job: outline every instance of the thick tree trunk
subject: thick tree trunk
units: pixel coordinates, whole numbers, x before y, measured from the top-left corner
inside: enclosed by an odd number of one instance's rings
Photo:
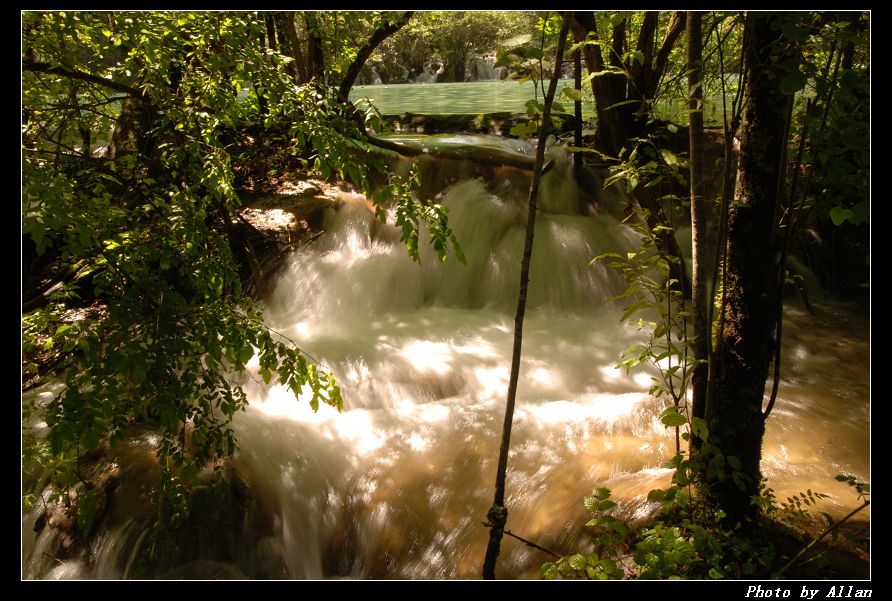
[[[524,250],[521,265],[520,286],[516,313],[512,359],[501,443],[496,477],[494,501],[487,515],[490,527],[490,535],[482,571],[483,579],[494,579],[496,563],[508,513],[505,507],[505,483],[509,448],[519,374],[522,343],[522,334],[533,242],[538,193],[547,138],[551,130],[551,109],[560,75],[565,44],[570,24],[570,13],[564,13],[554,61],[554,68],[544,102],[543,112],[529,197],[529,203]]]
[[[658,22],[657,13],[648,13],[643,24],[644,34],[638,37],[639,50],[645,58],[652,57],[653,61],[635,62],[625,66],[620,60],[626,37],[625,20],[615,27],[610,53],[610,64],[616,67],[623,67],[634,79],[627,83],[627,75],[611,75],[595,77],[591,79],[598,120],[597,147],[606,154],[617,157],[624,148],[629,153],[632,139],[646,136],[648,117],[644,112],[636,114],[642,106],[638,103],[620,104],[629,100],[639,100],[646,102],[651,99],[668,61],[668,56],[684,28],[685,12],[675,12],[659,49],[655,54],[653,40]],[[649,212],[646,224],[652,230],[661,223],[659,216],[662,206],[653,188],[640,187],[634,194],[638,204]],[[571,26],[577,42],[591,36],[598,40],[597,25],[593,14],[589,12],[575,12]],[[599,45],[586,45],[583,50],[588,70],[593,74],[606,69]],[[664,231],[658,234],[657,241],[660,252],[671,256],[680,257],[680,250],[673,235]],[[690,295],[690,285],[683,262],[670,263],[670,276],[675,279],[686,296]]]
[[[594,98],[598,124],[596,145],[604,152],[611,156],[617,156],[626,143],[627,135],[618,112],[608,108],[620,100],[615,98],[611,87],[608,83],[606,77],[592,77],[591,84]],[[575,12],[571,24],[576,42],[584,40],[591,34],[594,39],[599,39],[593,12]],[[605,70],[606,66],[599,46],[590,44],[583,47],[583,56],[586,63],[586,67],[590,73],[598,73]]]
[[[688,49],[687,61],[689,98],[689,149],[692,238],[693,255],[692,270],[692,316],[694,335],[694,359],[696,363],[693,370],[693,393],[692,416],[702,419],[705,415],[705,406],[708,378],[709,324],[707,320],[707,266],[705,256],[707,226],[706,219],[706,202],[703,191],[703,109],[702,72],[702,13],[692,11],[687,13],[687,27]]]
[[[574,146],[581,147],[583,142],[582,137],[583,125],[582,102],[581,94],[582,90],[581,79],[582,75],[581,58],[581,52],[578,50],[573,53],[574,69],[574,88],[579,98],[574,101],[574,113],[575,117],[574,134]],[[583,164],[583,154],[577,151],[574,155],[574,173],[577,178],[581,175]]]
[[[323,49],[323,43],[316,15],[310,12],[304,12],[308,38],[307,47],[307,71],[308,79],[315,78],[321,83],[325,83],[325,75]]]
[[[643,61],[634,61],[631,66],[630,71],[633,80],[639,81],[643,81],[643,76],[647,66],[651,66],[655,51],[655,41],[656,31],[659,20],[659,13],[655,11],[648,11],[644,15],[637,42],[637,48],[643,55]]]
[[[608,58],[608,64],[615,68],[624,69],[624,64],[622,58],[625,51],[626,41],[626,29],[628,22],[628,18],[624,18],[617,24],[613,28],[610,50]],[[604,77],[611,89],[613,98],[623,100],[628,97],[627,91],[630,86],[627,78],[624,74],[604,75]],[[622,113],[624,122],[628,126],[626,117],[630,114],[630,105],[623,105],[612,109]]]
[[[147,141],[147,132],[150,128],[155,110],[153,106],[147,102],[142,102],[134,98],[127,98],[122,103],[121,111],[113,129],[111,142],[108,151],[108,157],[112,159],[117,158],[129,153],[138,152],[145,154],[150,154],[152,150],[151,143]]]
[[[715,352],[714,394],[705,412],[711,443],[715,442],[726,457],[735,456],[741,463],[742,479],[717,478],[704,472],[701,476],[706,501],[726,513],[729,526],[752,515],[756,511],[749,498],[757,494],[761,478],[760,463],[764,427],[763,400],[768,369],[772,357],[778,293],[774,213],[778,184],[780,158],[785,144],[784,131],[786,98],[779,88],[784,64],[791,56],[778,23],[780,15],[768,13],[748,13],[746,24],[750,37],[744,58],[747,86],[744,98],[744,117],[738,173],[737,203],[730,211],[726,290],[727,299],[721,345]]]
[[[669,56],[677,41],[681,34],[685,30],[686,16],[686,12],[678,11],[673,14],[667,31],[665,35],[660,48],[655,56],[653,65],[650,71],[649,78],[642,86],[647,92],[647,98],[653,98],[660,80],[668,64]]]
[[[626,20],[614,28],[609,53],[608,64],[625,69],[632,78],[630,82],[624,74],[595,76],[591,81],[598,119],[597,147],[608,155],[617,156],[622,148],[627,147],[629,139],[642,136],[645,132],[648,118],[639,103],[619,104],[631,100],[647,102],[653,99],[657,86],[668,64],[668,57],[685,27],[685,12],[674,12],[660,48],[656,50],[654,38],[658,23],[658,13],[650,12],[645,15],[635,49],[642,53],[644,61],[635,60],[628,64],[622,64],[621,59],[626,41]],[[571,26],[576,42],[583,40],[590,36],[598,40],[597,24],[592,12],[575,12]],[[586,45],[583,50],[586,66],[590,73],[597,73],[606,70],[605,61],[599,45]]]
[[[266,27],[267,47],[275,51],[278,51],[278,47],[277,40],[275,22],[273,15],[270,13],[264,13],[264,20]]]
[[[294,21],[295,13],[291,12],[274,13],[275,24],[282,52],[293,59],[291,67],[292,75],[296,82],[300,84],[308,82],[310,78],[301,48]]]
[[[340,92],[344,98],[348,98],[351,89],[362,68],[375,49],[385,40],[394,34],[407,24],[415,11],[406,11],[397,20],[384,22],[374,31],[367,42],[358,52],[356,57],[348,68],[344,78],[339,88]]]

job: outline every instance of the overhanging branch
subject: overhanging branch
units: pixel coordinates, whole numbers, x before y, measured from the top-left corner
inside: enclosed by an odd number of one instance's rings
[[[340,93],[345,97],[348,97],[351,89],[362,68],[375,49],[386,39],[398,31],[407,24],[415,11],[407,11],[392,21],[383,22],[373,33],[368,41],[358,52],[356,57],[349,67],[342,83],[339,88]]]
[[[29,60],[23,60],[22,65],[23,71],[28,71],[58,75],[69,78],[87,82],[102,86],[128,95],[143,100],[148,100],[147,95],[142,91],[125,84],[84,72],[51,65],[48,63],[37,62]]]

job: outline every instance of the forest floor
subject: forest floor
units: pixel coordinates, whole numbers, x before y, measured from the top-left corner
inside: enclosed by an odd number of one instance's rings
[[[836,535],[830,535],[805,554],[801,560],[783,575],[786,579],[819,580],[850,579],[865,580],[871,578],[870,561],[870,520],[854,518],[839,527]],[[809,537],[818,537],[822,533],[817,528],[808,530]]]

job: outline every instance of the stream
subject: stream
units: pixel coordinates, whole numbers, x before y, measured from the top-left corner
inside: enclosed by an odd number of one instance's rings
[[[253,367],[241,380],[252,403],[233,423],[240,449],[235,460],[258,501],[234,532],[202,533],[185,568],[179,555],[159,577],[346,578],[478,578],[489,531],[481,525],[491,503],[509,369],[526,210],[523,178],[507,171],[489,178],[457,176],[454,170],[431,183],[469,262],[464,266],[451,256],[441,264],[423,239],[420,263],[411,262],[395,227],[375,221],[366,198],[348,193],[325,215],[323,236],[290,257],[262,304],[269,326],[290,338],[338,378],[346,404],[343,413],[324,405],[316,412],[278,385],[264,385]],[[648,516],[655,508],[645,500],[649,489],[667,485],[671,471],[662,466],[674,455],[674,434],[657,419],[666,402],[648,395],[653,372],[636,368],[628,375],[616,366],[623,350],[643,337],[633,326],[620,323],[622,307],[609,299],[626,288],[618,275],[600,264],[588,265],[600,253],[636,249],[637,236],[605,211],[591,215],[564,164],[545,175],[539,203],[521,371],[507,479],[508,529],[559,553],[573,553],[586,545],[584,496],[600,485],[610,488],[622,514],[634,520]],[[870,480],[869,321],[863,307],[817,298],[813,316],[792,298],[785,309],[783,373],[778,402],[767,425],[762,466],[769,484],[780,498],[808,489],[829,494],[818,509],[840,517],[859,504],[851,488],[832,479],[841,472]],[[149,513],[132,508],[145,498],[144,487],[120,487],[135,500],[129,515],[104,521],[89,553],[57,565],[38,556],[52,546],[49,527],[38,535],[30,531],[36,516],[23,514],[23,576],[47,578],[129,578]],[[497,572],[499,578],[536,578],[547,556],[512,539],[504,539]],[[225,561],[210,552],[222,546],[229,550]],[[128,463],[123,450],[116,461]],[[151,449],[149,436],[140,448]]]

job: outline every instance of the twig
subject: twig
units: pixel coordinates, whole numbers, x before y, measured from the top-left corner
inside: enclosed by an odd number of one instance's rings
[[[502,532],[507,535],[512,537],[522,542],[528,546],[544,552],[560,560],[562,556],[529,540],[519,536],[506,529]],[[492,524],[488,522],[481,522],[482,525],[488,528],[492,528]]]
[[[841,520],[837,522],[825,530],[818,538],[814,540],[805,547],[774,575],[774,578],[780,578],[784,572],[797,562],[804,554],[838,528],[844,523],[866,507],[870,505],[870,501],[865,499],[861,505],[852,511]]]

